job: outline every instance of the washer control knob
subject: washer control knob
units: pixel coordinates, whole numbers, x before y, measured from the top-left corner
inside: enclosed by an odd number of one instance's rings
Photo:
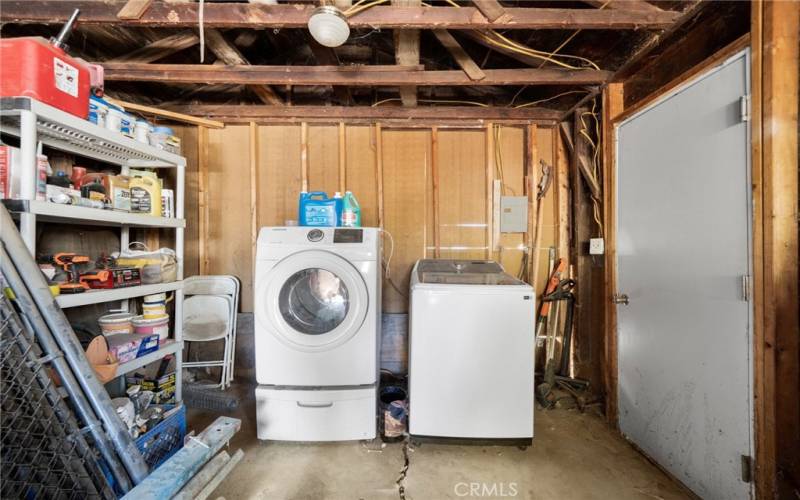
[[[317,242],[322,240],[324,236],[324,232],[318,229],[314,229],[310,231],[309,231],[307,235],[308,240],[312,242]]]

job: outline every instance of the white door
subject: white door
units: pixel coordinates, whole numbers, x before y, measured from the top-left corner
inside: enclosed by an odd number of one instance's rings
[[[751,485],[743,481],[742,456],[751,456],[751,307],[745,290],[749,273],[751,207],[749,181],[750,135],[741,100],[749,91],[749,53],[743,52],[656,104],[622,123],[617,130],[618,175],[617,244],[618,293],[628,295],[628,305],[618,304],[618,376],[619,424],[622,432],[642,450],[703,499],[749,498]]]
[[[348,341],[362,327],[369,305],[369,299],[365,282],[356,268],[342,257],[326,251],[312,250],[294,254],[276,264],[258,294],[260,300],[256,307],[262,307],[264,315],[271,325],[270,331],[283,343],[296,350],[309,352],[330,350]]]

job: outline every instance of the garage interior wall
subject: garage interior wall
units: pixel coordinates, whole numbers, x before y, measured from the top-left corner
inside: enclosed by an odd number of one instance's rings
[[[538,263],[537,294],[541,294],[548,275],[551,251],[569,262],[570,158],[557,128],[531,124],[509,124],[468,128],[436,127],[408,128],[370,123],[321,124],[317,123],[229,123],[222,129],[188,126],[176,127],[187,159],[186,213],[189,221],[185,238],[185,274],[234,274],[242,280],[241,313],[253,311],[252,280],[257,232],[262,226],[278,226],[297,219],[298,195],[306,179],[307,191],[353,191],[361,206],[363,227],[383,226],[393,237],[384,239],[384,260],[395,245],[383,291],[383,313],[405,313],[408,309],[407,291],[410,271],[418,258],[494,259],[501,262],[511,275],[519,274],[527,245],[532,245],[533,233],[500,234],[497,227],[487,228],[487,217],[492,209],[487,181],[502,178],[506,196],[527,196],[531,185],[535,189],[541,175],[540,160],[552,167],[552,181],[542,202],[543,221]],[[597,388],[601,388],[602,346],[587,350],[579,337],[574,343],[576,374],[590,379]],[[535,227],[535,200],[529,200],[529,229]],[[602,330],[598,324],[595,336],[602,339]],[[495,241],[492,250],[486,242]]]
[[[187,214],[197,214],[199,221],[186,236],[186,274],[235,274],[242,280],[242,312],[252,312],[252,275],[255,232],[261,227],[284,225],[287,220],[297,220],[298,195],[303,186],[303,154],[307,155],[307,191],[353,191],[361,206],[363,227],[379,227],[379,197],[383,197],[383,226],[391,233],[396,247],[390,265],[390,275],[384,286],[383,312],[407,312],[407,300],[394,287],[406,294],[411,267],[418,258],[433,258],[437,248],[435,242],[433,169],[438,173],[438,219],[439,257],[500,260],[509,273],[517,275],[524,255],[525,234],[502,234],[491,257],[487,252],[487,188],[486,129],[418,128],[412,129],[380,128],[382,189],[378,182],[376,125],[343,125],[345,169],[340,171],[340,126],[336,124],[228,124],[224,129],[178,127],[187,159]],[[497,126],[493,138],[497,144],[507,196],[525,196],[527,126]],[[539,262],[541,289],[547,274],[549,248],[558,246],[558,189],[554,183],[543,200],[544,220]],[[536,165],[539,157],[550,165],[555,165],[553,128],[535,129]],[[307,127],[307,144],[303,145],[303,127]],[[386,239],[384,253],[390,250],[391,240]],[[251,194],[251,178],[256,189]]]

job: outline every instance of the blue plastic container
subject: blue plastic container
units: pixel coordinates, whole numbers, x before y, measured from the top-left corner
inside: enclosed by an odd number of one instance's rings
[[[307,193],[301,191],[299,202],[299,225],[304,226],[327,227],[333,227],[337,226],[338,221],[340,201],[333,198],[329,198],[325,192],[316,191]]]

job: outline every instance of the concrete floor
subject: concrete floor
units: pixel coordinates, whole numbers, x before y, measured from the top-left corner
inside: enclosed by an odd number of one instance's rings
[[[571,410],[542,410],[536,409],[534,445],[523,451],[513,447],[458,446],[425,444],[409,450],[410,466],[404,484],[408,500],[427,500],[473,498],[568,499],[681,499],[690,497],[683,489],[650,463],[604,423],[600,416]],[[217,489],[211,498],[242,499],[321,500],[400,499],[396,482],[404,463],[402,444],[359,443],[292,444],[258,441],[256,437],[254,400],[246,398],[233,416],[242,419],[242,428],[231,443],[230,454],[240,448],[246,452],[243,460]],[[189,410],[189,428],[200,431],[219,415],[212,412]],[[246,388],[242,393],[252,395],[252,389]]]

